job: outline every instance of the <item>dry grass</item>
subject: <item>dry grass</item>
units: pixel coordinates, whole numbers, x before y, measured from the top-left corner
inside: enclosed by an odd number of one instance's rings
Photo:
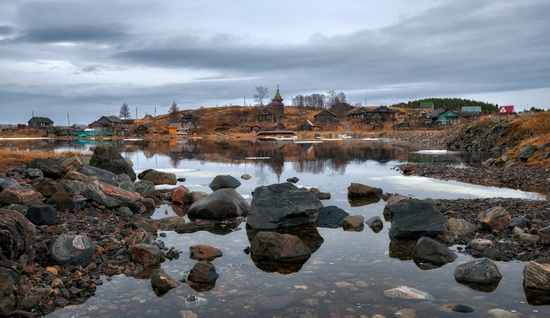
[[[82,156],[82,153],[67,152],[57,153],[53,152],[36,150],[34,151],[25,151],[9,149],[0,149],[0,172],[5,172],[9,170],[20,166],[34,159],[41,158],[64,158],[76,156]]]
[[[515,119],[511,123],[515,135],[519,136],[522,140],[520,144],[509,151],[508,155],[515,158],[519,157],[520,150],[527,145],[541,146],[550,143],[550,112],[542,112],[540,113],[535,113],[527,117],[523,117]],[[550,158],[544,158],[545,153],[538,151],[536,151],[532,157],[528,160],[527,165],[530,166],[537,166],[550,168]],[[550,147],[547,147],[545,152],[550,151]]]

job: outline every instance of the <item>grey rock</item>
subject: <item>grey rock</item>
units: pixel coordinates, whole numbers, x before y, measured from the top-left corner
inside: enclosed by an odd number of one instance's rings
[[[26,216],[34,225],[52,225],[57,223],[57,210],[51,205],[32,205],[28,208]]]
[[[361,215],[354,215],[352,216],[347,216],[343,221],[343,229],[347,231],[362,231],[364,228],[364,217]]]
[[[155,185],[167,184],[172,185],[176,185],[177,183],[176,176],[174,173],[164,172],[153,169],[147,169],[140,173],[139,172],[138,178],[141,180],[146,180],[151,182]]]
[[[537,149],[537,147],[529,144],[520,149],[520,153],[518,158],[522,161],[527,161],[534,153]]]
[[[122,157],[120,153],[112,144],[108,143],[103,143],[97,146],[91,159],[89,165],[95,167],[103,169],[112,172],[117,175],[120,174],[125,174],[129,176],[132,181],[136,180],[136,175],[133,169],[127,160]]]
[[[5,256],[9,259],[18,259],[23,255],[32,251],[32,245],[36,235],[36,228],[23,214],[17,211],[8,209],[0,208],[0,238],[0,250],[4,256]]]
[[[479,258],[466,263],[460,264],[456,267],[454,274],[455,279],[459,282],[462,282],[478,284],[494,284],[499,282],[502,278],[497,266],[493,261],[487,258]]]
[[[319,213],[315,222],[316,226],[321,227],[332,228],[343,227],[343,222],[345,217],[349,216],[349,213],[348,213],[342,209],[335,206],[328,206],[319,208]]]
[[[99,181],[115,185],[118,185],[119,183],[117,174],[107,170],[92,166],[86,165],[81,167],[76,171],[79,173],[86,176],[91,177],[96,177]]]
[[[95,252],[96,247],[93,241],[86,235],[64,234],[60,234],[54,241],[51,246],[50,253],[53,261],[61,265],[80,265],[85,266],[91,259]]]
[[[424,236],[430,237],[434,237],[442,233],[447,227],[447,218],[435,208],[432,200],[426,200],[410,199],[408,200],[403,200],[389,206],[388,207],[391,223],[391,227],[389,231],[390,238],[403,239],[417,239]]]
[[[155,190],[155,184],[150,181],[146,180],[139,180],[134,183],[134,191],[140,194],[142,195],[140,196],[147,197],[152,196]]]
[[[271,229],[296,226],[306,224],[314,224],[319,213],[319,209],[323,206],[319,199],[305,188],[299,188],[290,183],[283,183],[257,187],[254,191],[250,211],[247,220],[247,225],[256,229]]]
[[[141,197],[138,193],[127,191],[107,183],[103,183],[94,181],[87,184],[86,189],[83,194],[87,199],[93,200],[110,208],[117,208],[123,206],[127,206],[134,212],[139,212],[141,205]]]
[[[221,220],[227,218],[231,218],[241,216],[245,216],[250,212],[250,207],[246,200],[232,188],[224,188],[207,195],[202,199],[192,204],[187,211],[190,218],[209,219]]]
[[[27,165],[28,168],[35,168],[41,170],[43,173],[44,177],[55,179],[58,179],[62,177],[64,173],[63,168],[61,164],[61,159],[49,158],[38,158],[29,162]]]
[[[234,189],[238,188],[241,184],[242,183],[235,178],[229,175],[217,175],[209,185],[210,188],[214,191],[225,188],[230,188]]]
[[[58,210],[73,210],[75,207],[75,203],[71,196],[67,193],[63,191],[64,192],[58,192],[53,195],[49,200],[48,198],[47,204],[56,205]]]
[[[457,257],[457,255],[451,251],[444,245],[428,237],[421,237],[418,241],[413,251],[413,257],[416,262],[425,263],[429,263],[433,265],[440,266],[454,261]]]
[[[384,224],[382,220],[379,216],[375,216],[370,218],[364,222],[376,233],[380,232],[383,228]]]
[[[252,255],[257,257],[260,256],[268,259],[277,261],[278,260],[291,259],[311,256],[311,251],[306,244],[296,236],[289,234],[283,234],[272,232],[264,231],[257,233],[251,243],[251,251]]]

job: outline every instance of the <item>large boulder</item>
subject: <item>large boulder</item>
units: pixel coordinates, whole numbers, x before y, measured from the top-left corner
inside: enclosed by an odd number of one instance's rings
[[[335,228],[342,227],[344,219],[350,215],[342,209],[335,206],[327,206],[319,208],[319,213],[315,222],[316,226],[321,227],[331,228]]]
[[[389,231],[390,238],[395,239],[417,239],[424,236],[430,237],[434,237],[442,233],[447,227],[447,218],[435,208],[432,200],[426,200],[411,199],[407,200],[403,200],[389,206],[388,207],[391,224]]]
[[[229,188],[225,188],[214,192],[208,195],[202,199],[194,203],[189,207],[188,212],[189,218],[223,220],[221,219],[245,216],[249,213],[250,207],[243,197],[233,189]]]
[[[238,188],[241,184],[241,182],[235,178],[229,175],[217,175],[208,186],[214,191],[224,188],[230,188],[234,189]]]
[[[428,263],[433,265],[440,266],[454,261],[458,256],[450,250],[444,245],[428,237],[421,237],[418,241],[413,251],[413,255],[415,262],[420,263]]]
[[[141,205],[141,196],[137,193],[128,191],[109,184],[96,181],[88,183],[83,194],[86,198],[97,202],[110,208],[118,208],[122,206],[127,206],[134,212],[139,212]]]
[[[456,267],[454,274],[455,279],[459,282],[471,283],[474,284],[497,284],[502,278],[497,266],[493,261],[487,258],[479,258],[466,263],[460,264]]]
[[[86,235],[62,234],[56,238],[52,244],[50,252],[53,261],[58,264],[63,265],[79,265],[83,266],[87,264],[95,253],[96,249],[94,242]]]
[[[319,209],[323,207],[321,201],[313,194],[304,188],[299,188],[289,182],[285,183],[257,187],[254,191],[249,215],[247,219],[247,225],[253,228],[260,229],[272,229],[284,227],[288,227],[315,223],[319,213]]]
[[[550,291],[550,264],[544,264],[532,261],[525,265],[523,272],[524,278],[524,287]]]
[[[24,215],[17,211],[6,209],[0,209],[0,253],[8,259],[17,259],[24,254],[32,251],[32,244],[35,238],[36,232],[36,228]]]
[[[95,167],[103,169],[112,172],[117,175],[121,174],[125,174],[129,176],[133,182],[136,180],[136,175],[133,169],[128,161],[122,157],[118,150],[110,143],[103,143],[97,146],[91,159],[89,165]]]
[[[138,178],[141,180],[146,180],[151,182],[155,185],[167,184],[172,185],[176,185],[177,183],[176,175],[173,173],[165,172],[153,169],[147,169],[138,174]]]

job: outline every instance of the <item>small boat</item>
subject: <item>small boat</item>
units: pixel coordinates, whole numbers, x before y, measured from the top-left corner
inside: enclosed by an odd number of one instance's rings
[[[298,139],[298,137],[295,133],[294,131],[259,131],[256,135],[256,139],[260,141],[293,141]]]

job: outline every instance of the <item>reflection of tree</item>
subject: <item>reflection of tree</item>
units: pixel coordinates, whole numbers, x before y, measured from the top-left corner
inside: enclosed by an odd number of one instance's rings
[[[173,168],[178,168],[180,163],[183,158],[183,155],[180,153],[171,152],[173,153],[169,153],[168,156],[170,159],[170,164],[172,167]]]

